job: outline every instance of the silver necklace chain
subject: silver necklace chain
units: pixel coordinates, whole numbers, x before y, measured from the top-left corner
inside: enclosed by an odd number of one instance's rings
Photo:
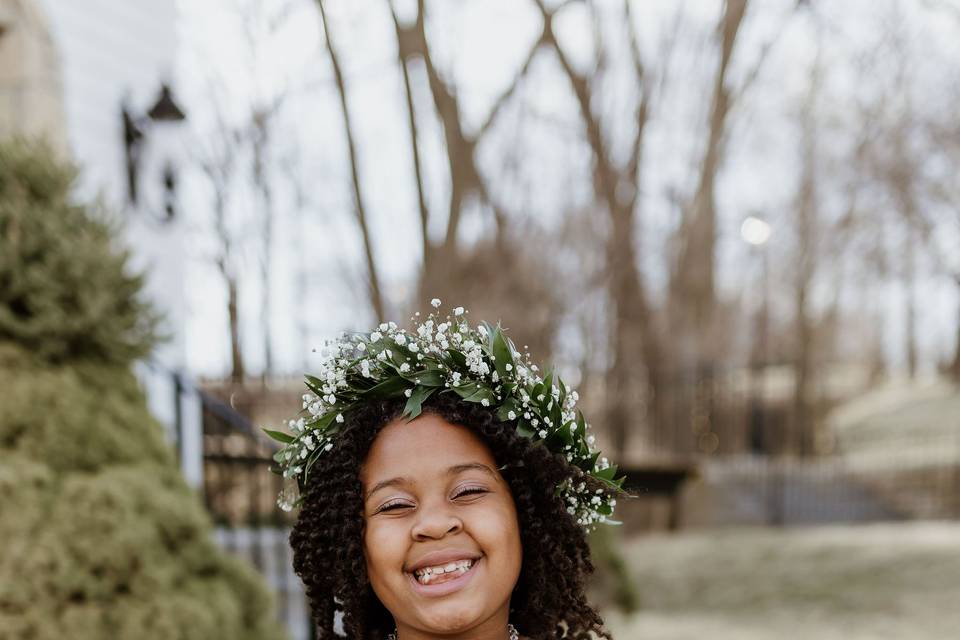
[[[519,634],[517,630],[513,625],[508,623],[509,640],[519,640]],[[397,640],[397,630],[395,630],[387,636],[387,640]]]

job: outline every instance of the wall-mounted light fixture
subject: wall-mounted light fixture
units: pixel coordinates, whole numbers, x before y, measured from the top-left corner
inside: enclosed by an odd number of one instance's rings
[[[130,205],[150,212],[153,208],[143,206],[140,184],[144,150],[147,145],[148,137],[158,137],[162,135],[170,135],[165,125],[182,123],[186,119],[186,115],[173,98],[172,90],[168,84],[163,83],[156,103],[143,115],[137,116],[125,101],[121,107],[127,183],[127,198]],[[177,178],[176,169],[171,158],[164,158],[160,177],[163,196],[162,214],[153,214],[162,222],[171,222],[176,216],[176,200]]]

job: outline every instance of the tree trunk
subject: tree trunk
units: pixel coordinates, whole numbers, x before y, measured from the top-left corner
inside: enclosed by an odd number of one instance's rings
[[[607,263],[610,297],[614,306],[611,342],[615,360],[606,373],[607,405],[606,422],[613,441],[613,454],[621,459],[628,446],[629,435],[645,417],[641,415],[643,400],[652,399],[652,412],[648,408],[647,424],[652,416],[655,425],[660,414],[656,409],[665,397],[661,384],[662,376],[660,347],[634,247],[643,142],[649,107],[649,92],[646,85],[636,111],[637,129],[631,156],[624,169],[616,167],[604,142],[601,123],[591,110],[592,94],[588,81],[573,68],[556,38],[553,28],[553,14],[541,0],[535,0],[543,19],[543,39],[554,51],[577,100],[587,139],[594,157],[594,179],[595,191],[611,222]],[[638,81],[644,85],[643,69],[636,43],[631,41]],[[623,196],[623,185],[630,189],[628,196]],[[629,23],[629,5],[625,5],[625,14]],[[646,386],[641,374],[646,370]]]
[[[332,33],[323,0],[317,0],[322,22],[326,47],[331,61],[339,97],[344,129],[347,145],[353,191],[354,211],[361,234],[367,270],[368,298],[377,321],[385,319],[386,315],[382,292],[374,255],[374,251],[362,192],[354,133],[349,109],[345,84],[337,52],[332,40]]]
[[[796,203],[796,216],[797,267],[794,286],[796,348],[794,354],[794,392],[792,412],[792,444],[798,455],[805,456],[813,453],[815,420],[812,409],[813,400],[811,387],[813,372],[813,356],[815,349],[815,328],[809,303],[810,292],[816,273],[818,241],[819,213],[817,170],[818,150],[816,108],[820,87],[820,60],[818,55],[810,76],[810,86],[803,106],[801,128],[802,146],[800,183]]]
[[[916,378],[918,362],[916,319],[916,283],[915,270],[916,266],[915,249],[916,240],[914,231],[908,222],[908,228],[906,236],[906,245],[904,255],[904,282],[905,346],[908,375],[911,380]]]
[[[407,65],[407,59],[416,55],[415,50],[409,45],[410,39],[401,26],[392,1],[389,1],[390,8],[397,39],[397,54],[404,85],[412,159],[417,190],[418,206],[423,251],[422,256],[422,271],[429,271],[432,265],[429,232],[429,211],[427,205],[423,178],[414,101],[409,72]]]
[[[240,338],[240,329],[238,305],[238,287],[235,278],[227,278],[228,307],[228,314],[231,350],[231,381],[236,384],[242,384],[246,374]]]
[[[274,367],[273,357],[271,312],[272,308],[272,288],[271,281],[273,246],[272,240],[273,232],[274,204],[273,191],[267,167],[269,161],[267,157],[270,131],[269,126],[270,111],[266,109],[253,109],[252,122],[253,182],[260,199],[261,238],[260,273],[262,286],[261,295],[260,314],[264,359],[264,366],[260,376],[264,381],[272,375]]]
[[[955,281],[957,286],[958,300],[958,309],[956,323],[957,323],[956,336],[955,354],[951,368],[951,373],[953,380],[960,385],[960,274],[955,275]]]
[[[716,304],[715,277],[715,249],[717,232],[715,186],[723,154],[727,117],[731,107],[731,95],[727,83],[727,73],[739,30],[747,8],[747,0],[727,0],[719,28],[721,39],[720,62],[715,76],[711,107],[708,138],[702,161],[698,186],[680,231],[679,254],[672,280],[671,294],[674,298],[673,311],[676,320],[673,324],[681,329],[677,336],[682,344],[690,346],[677,351],[681,367],[692,370],[702,369],[705,363],[712,363],[717,357],[715,340],[710,337]]]

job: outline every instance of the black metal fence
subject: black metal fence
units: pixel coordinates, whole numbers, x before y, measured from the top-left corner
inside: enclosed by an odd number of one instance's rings
[[[780,526],[932,519],[960,519],[960,427],[959,423],[952,432],[932,437],[903,436],[888,443],[890,448],[839,450],[829,455],[812,458],[778,457],[747,455],[713,457],[702,462],[700,471],[709,511],[701,517],[703,523],[717,525],[751,524]]]
[[[291,551],[288,540],[293,517],[277,508],[276,499],[282,485],[282,477],[271,472],[273,446],[248,419],[220,400],[205,392],[200,392],[202,400],[204,501],[216,525],[216,539],[224,549],[247,560],[263,575],[274,594],[278,614],[293,640],[301,640],[314,637],[307,601],[300,579],[293,573]]]

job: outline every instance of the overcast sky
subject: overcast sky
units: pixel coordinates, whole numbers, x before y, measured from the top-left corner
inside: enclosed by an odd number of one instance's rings
[[[352,217],[349,175],[339,107],[313,1],[263,2],[264,6],[289,8],[276,33],[258,36],[261,49],[252,57],[235,7],[252,4],[244,0],[181,1],[180,87],[195,136],[207,136],[213,124],[212,95],[218,95],[228,117],[241,118],[248,101],[287,95],[277,129],[279,154],[295,164],[308,202],[299,216],[285,210],[277,227],[272,319],[279,370],[298,374],[306,363],[302,332],[313,345],[343,329],[366,326],[372,320],[360,288],[361,250]],[[736,230],[746,214],[763,211],[775,224],[770,251],[786,250],[790,238],[776,223],[793,196],[798,164],[796,113],[789,107],[806,89],[813,49],[812,23],[803,17],[784,20],[795,2],[771,1],[755,3],[735,55],[734,79],[747,72],[764,43],[778,36],[754,89],[729,125],[738,143],[732,148],[718,190],[722,229],[718,258],[726,292],[748,285],[750,257]],[[381,0],[330,0],[329,10],[348,83],[377,256],[389,301],[396,308],[409,294],[420,258],[416,207],[400,73],[395,58],[393,26]],[[675,44],[664,107],[650,129],[645,201],[656,215],[648,215],[641,252],[655,289],[664,277],[660,249],[676,219],[664,206],[666,185],[689,187],[690,166],[703,137],[704,87],[714,68],[710,43],[721,2],[686,2],[688,28]],[[590,199],[589,157],[572,93],[551,56],[542,53],[518,97],[537,118],[524,130],[503,132],[481,150],[482,170],[495,171],[522,146],[523,175],[538,183],[537,200],[524,203],[524,213],[545,224]],[[540,29],[533,3],[510,0],[428,3],[432,13],[429,35],[438,65],[457,87],[467,125],[475,128],[510,81]],[[198,232],[191,250],[188,344],[190,370],[202,374],[224,373],[229,354],[223,291],[211,264],[207,197],[199,180],[187,180],[185,200],[192,203]],[[839,56],[877,38],[880,2],[858,0],[841,3],[817,3],[827,25],[825,56]],[[919,340],[928,363],[953,345],[957,292],[945,279],[923,279]],[[902,17],[918,51],[929,49],[940,57],[955,53],[960,21],[932,17],[908,1]],[[447,197],[441,133],[433,118],[419,116],[431,210],[443,211]],[[676,1],[638,1],[637,22],[647,54],[654,68],[677,5]],[[594,49],[583,7],[566,8],[556,29],[573,63],[587,69]],[[898,287],[875,292],[885,304],[889,354],[894,361],[902,360],[902,306]],[[949,70],[934,65],[917,71],[913,90],[935,102],[943,97],[928,94]],[[254,330],[259,311],[259,288],[250,277],[243,291],[248,327]],[[489,217],[478,211],[465,218],[461,236],[467,241],[489,230]],[[609,92],[608,112],[627,109],[633,87],[627,82]],[[834,97],[864,85],[839,71],[829,74]],[[254,331],[247,332],[249,367],[256,372],[261,359]],[[295,283],[308,276],[310,300],[295,300]],[[426,87],[415,77],[421,113],[431,108]],[[309,255],[310,273],[302,273],[295,255]],[[839,117],[850,117],[842,103],[824,107]],[[434,215],[432,231],[440,235],[446,220]],[[956,243],[955,228],[943,234],[945,243]],[[249,254],[249,269],[257,269],[253,253]]]

